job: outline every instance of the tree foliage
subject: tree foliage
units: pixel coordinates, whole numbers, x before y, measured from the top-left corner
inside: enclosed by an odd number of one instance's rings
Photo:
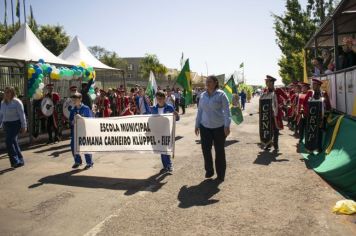
[[[55,55],[59,55],[67,46],[69,43],[70,39],[69,37],[64,30],[63,26],[58,25],[54,26],[50,25],[43,25],[39,28],[38,35],[38,36],[43,45],[50,51]]]
[[[331,14],[334,9],[335,0],[308,0],[307,8],[307,12],[308,14],[312,19],[316,25],[320,25],[325,21],[326,17],[327,17]]]
[[[92,46],[88,48],[91,53],[98,59],[105,64],[112,67],[124,70],[128,65],[127,61],[119,57],[117,53],[112,51],[108,51],[108,50],[100,46],[95,45],[97,46]]]
[[[279,73],[282,78],[283,83],[287,84],[293,81],[301,81],[303,78],[303,58],[302,51],[305,45],[316,29],[314,24],[306,12],[301,7],[298,0],[286,0],[286,10],[284,14],[280,16],[276,15],[273,15],[274,19],[274,27],[277,38],[276,41],[282,53],[282,56],[278,62],[280,69]]]
[[[161,64],[159,60],[155,54],[146,54],[144,58],[141,60],[140,65],[140,73],[141,73],[143,78],[148,78],[150,73],[150,71],[152,71],[158,79],[159,78],[163,76],[163,75],[167,73],[168,69],[162,64]]]

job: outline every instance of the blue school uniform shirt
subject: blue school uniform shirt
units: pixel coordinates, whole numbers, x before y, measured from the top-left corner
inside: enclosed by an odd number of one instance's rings
[[[174,107],[168,104],[165,104],[163,108],[163,109],[163,113],[174,113],[175,111]],[[157,105],[153,106],[151,110],[152,114],[159,114],[159,108],[161,108],[163,107],[159,107],[158,103]],[[176,116],[176,121],[178,121],[179,120],[179,116]]]
[[[75,105],[70,112],[70,116],[69,118],[71,126],[71,131],[73,128],[73,124],[75,115],[78,114],[83,117],[92,117],[92,113],[89,107],[83,104],[81,104],[80,108],[77,108]]]

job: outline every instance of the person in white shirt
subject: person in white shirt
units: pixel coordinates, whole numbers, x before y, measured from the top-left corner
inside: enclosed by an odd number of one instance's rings
[[[167,91],[166,103],[174,107],[175,109],[175,99],[176,99],[172,92],[170,88],[168,88]]]

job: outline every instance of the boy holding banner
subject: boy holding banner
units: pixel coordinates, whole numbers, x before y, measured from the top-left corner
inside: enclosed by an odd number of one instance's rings
[[[70,119],[69,117],[71,128],[71,142],[70,142],[72,154],[73,154],[75,163],[72,167],[74,169],[78,168],[82,163],[82,159],[80,155],[79,154],[75,154],[74,145],[74,119],[76,115],[78,115],[84,117],[92,117],[92,113],[90,108],[82,103],[82,94],[80,93],[76,93],[71,96],[74,106],[70,112]],[[86,165],[84,169],[86,170],[92,167],[93,167],[92,155],[90,154],[83,154],[85,155]]]
[[[172,105],[166,103],[166,97],[164,92],[160,91],[159,90],[156,94],[156,97],[157,105],[153,106],[151,112],[152,110],[152,114],[157,114],[174,113],[176,117],[176,121],[180,120],[179,119],[179,116],[175,109]],[[173,166],[170,155],[162,154],[161,153],[161,158],[163,166],[163,168],[161,171],[161,172],[165,172],[172,173],[173,171]]]

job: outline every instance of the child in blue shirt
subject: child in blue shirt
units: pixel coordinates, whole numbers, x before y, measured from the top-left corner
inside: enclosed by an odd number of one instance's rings
[[[156,94],[157,105],[153,106],[151,112],[152,110],[152,114],[157,114],[174,113],[176,117],[176,121],[180,120],[179,119],[179,116],[177,112],[175,111],[174,107],[166,103],[166,97],[164,92],[160,91],[159,90]],[[163,170],[162,168],[161,172],[167,172],[172,173],[173,171],[173,166],[170,155],[162,154],[161,153],[161,158],[163,166]]]
[[[75,163],[72,167],[74,169],[78,168],[82,164],[82,160],[80,155],[78,154],[74,154],[74,119],[75,115],[79,115],[83,117],[92,117],[92,113],[90,108],[82,103],[82,95],[78,92],[71,96],[74,106],[70,112],[70,117],[69,117],[71,128],[71,143],[70,141],[71,148]],[[93,167],[92,155],[90,154],[84,154],[86,162],[85,170],[90,168]]]

